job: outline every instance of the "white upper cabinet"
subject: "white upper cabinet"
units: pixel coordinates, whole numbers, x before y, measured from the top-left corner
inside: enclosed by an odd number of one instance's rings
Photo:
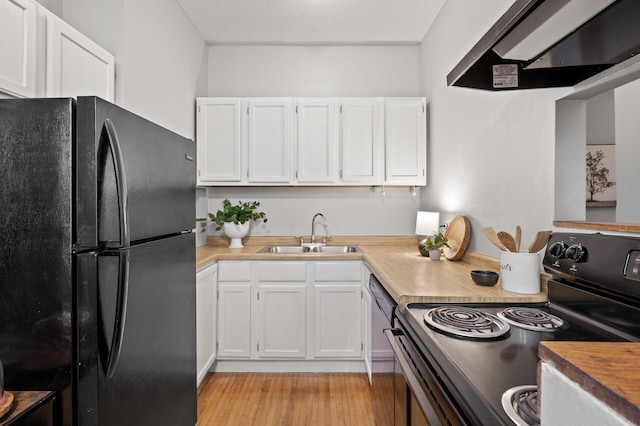
[[[337,161],[336,108],[336,100],[329,98],[299,98],[295,100],[297,143],[297,162],[296,181],[303,184],[328,184],[336,182],[337,173],[336,169]]]
[[[50,12],[46,10],[47,41],[46,46],[46,97],[58,97],[97,96],[113,103],[115,96],[115,59],[111,54]]]
[[[342,185],[346,186],[393,185],[420,186],[426,184],[426,125],[425,98],[327,98],[198,98],[197,129],[198,159],[198,184],[205,186],[277,186],[298,185],[303,186]]]
[[[425,98],[387,98],[384,100],[385,108],[385,184],[426,185],[426,125]]]
[[[37,56],[36,52],[37,46],[36,38],[37,30],[37,21],[36,4],[28,0],[0,0],[0,91],[13,96],[24,97],[36,97],[36,64]]]
[[[113,103],[115,95],[115,57],[109,53],[42,6],[30,0],[0,0],[0,92],[15,97],[74,97],[93,94]]]
[[[241,117],[240,100],[236,98],[197,98],[197,141],[198,185],[205,185],[216,182],[240,182],[242,177],[241,160]]]
[[[343,98],[341,104],[341,127],[340,131],[341,151],[341,163],[340,176],[343,183],[373,184],[380,184],[381,180],[382,165],[381,160],[383,153],[382,144],[383,130],[381,116],[381,101],[377,98]]]
[[[288,184],[290,180],[291,163],[290,158],[291,132],[291,98],[257,98],[243,101],[243,109],[247,111],[248,118],[247,122],[248,158],[248,183],[265,183]]]

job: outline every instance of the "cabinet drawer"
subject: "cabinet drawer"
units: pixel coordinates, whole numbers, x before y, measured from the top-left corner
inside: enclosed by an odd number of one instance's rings
[[[251,262],[247,261],[225,261],[223,262],[219,262],[218,267],[218,281],[251,281]]]
[[[290,262],[275,261],[271,262],[258,262],[258,281],[263,282],[302,281],[306,281],[306,262]]]
[[[315,281],[362,281],[362,262],[334,261],[336,262],[317,262],[315,265]]]

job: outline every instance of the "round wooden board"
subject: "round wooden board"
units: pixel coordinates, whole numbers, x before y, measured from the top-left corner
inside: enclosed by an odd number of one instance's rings
[[[10,409],[14,400],[14,396],[11,392],[7,391],[4,391],[3,399],[0,399],[0,418],[2,418]]]
[[[450,222],[444,234],[448,241],[450,248],[444,247],[443,252],[446,259],[455,261],[461,259],[466,251],[470,237],[470,232],[471,228],[469,220],[465,216],[457,215]]]

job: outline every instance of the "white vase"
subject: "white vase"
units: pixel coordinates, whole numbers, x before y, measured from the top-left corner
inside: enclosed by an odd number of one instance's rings
[[[249,220],[248,222],[236,224],[232,222],[224,223],[223,230],[225,234],[231,240],[228,248],[243,248],[242,240],[241,239],[246,236],[249,230],[250,224]]]
[[[429,256],[431,260],[436,261],[440,260],[441,255],[441,251],[439,250],[430,250],[429,252]]]

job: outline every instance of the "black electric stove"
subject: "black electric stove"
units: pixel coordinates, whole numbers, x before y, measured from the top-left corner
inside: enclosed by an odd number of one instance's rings
[[[543,262],[545,269],[554,277],[548,284],[549,300],[545,303],[531,304],[434,304],[412,303],[398,306],[395,322],[404,335],[402,344],[413,353],[413,369],[442,424],[523,425],[536,423],[535,412],[532,419],[513,417],[513,409],[505,408],[513,392],[535,409],[538,356],[538,345],[542,341],[640,341],[640,239],[596,234],[575,234],[553,233]],[[511,311],[527,320],[528,324],[519,324],[511,318]],[[441,323],[451,323],[460,330],[444,330]]]

